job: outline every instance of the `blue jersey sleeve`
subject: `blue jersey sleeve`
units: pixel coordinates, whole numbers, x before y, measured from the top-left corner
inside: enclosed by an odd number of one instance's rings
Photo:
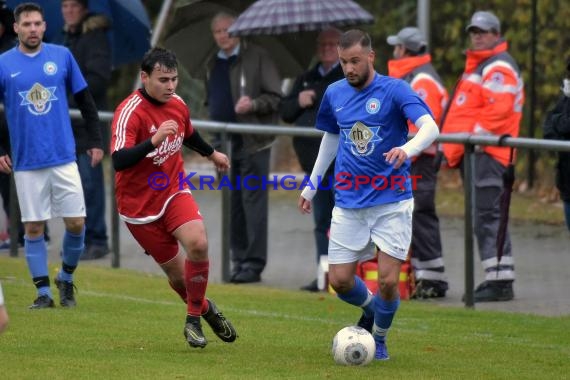
[[[337,120],[333,111],[330,99],[331,92],[329,87],[326,91],[321,102],[317,116],[316,123],[316,129],[336,134],[340,134],[340,129],[338,125]]]
[[[402,81],[398,84],[398,88],[395,92],[395,100],[399,106],[400,109],[407,119],[409,119],[413,124],[418,118],[427,114],[433,118],[432,112],[426,104],[409,85],[407,82]]]

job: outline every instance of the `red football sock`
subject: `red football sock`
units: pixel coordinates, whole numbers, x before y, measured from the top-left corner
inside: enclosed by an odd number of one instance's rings
[[[185,264],[185,269],[184,278],[186,286],[187,300],[187,314],[193,316],[201,316],[205,304],[207,310],[207,302],[205,298],[205,295],[208,282],[209,268],[209,260],[198,262],[192,262],[186,259]]]

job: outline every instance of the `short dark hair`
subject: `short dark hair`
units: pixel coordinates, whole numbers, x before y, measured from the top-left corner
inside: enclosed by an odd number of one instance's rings
[[[145,72],[150,75],[155,67],[157,63],[161,66],[172,70],[177,69],[178,65],[177,60],[175,53],[167,49],[159,47],[155,47],[148,50],[145,54],[142,59],[141,66],[141,70]]]
[[[361,30],[356,29],[352,29],[342,34],[339,41],[339,47],[342,49],[346,49],[358,44],[364,48],[372,49],[371,40],[369,34]]]
[[[20,22],[19,21],[21,13],[34,12],[39,12],[41,15],[43,20],[44,18],[44,13],[42,8],[39,4],[31,2],[25,2],[27,3],[22,3],[17,6],[14,10],[14,18],[16,23]]]
[[[89,6],[89,1],[87,0],[72,0],[75,1],[85,8],[87,9]],[[61,0],[62,4],[66,1],[70,1],[68,0]]]

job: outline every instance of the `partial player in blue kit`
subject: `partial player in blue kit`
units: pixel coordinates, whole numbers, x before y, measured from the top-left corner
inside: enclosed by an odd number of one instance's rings
[[[20,43],[0,56],[0,98],[5,107],[12,150],[11,157],[0,150],[0,170],[9,173],[13,171],[25,233],[25,255],[34,285],[37,289],[37,298],[29,308],[36,309],[54,307],[47,264],[47,249],[44,239],[45,221],[55,217],[62,217],[65,225],[61,254],[62,266],[55,279],[60,295],[60,304],[66,307],[75,306],[73,275],[84,248],[84,229],[85,205],[81,183],[76,163],[75,146],[70,120],[66,94],[68,90],[73,94],[84,119],[90,141],[88,151],[94,166],[102,159],[103,153],[96,106],[75,60],[67,48],[41,42],[46,26],[41,6],[34,3],[21,3],[14,11],[15,22],[14,27]]]
[[[335,175],[338,182],[335,189],[335,206],[332,217],[329,248],[329,281],[340,299],[363,309],[358,325],[373,333],[376,344],[376,359],[385,361],[389,358],[385,342],[387,333],[399,305],[398,283],[401,263],[405,261],[411,240],[413,201],[409,158],[417,155],[434,141],[439,131],[428,107],[406,82],[377,74],[373,66],[375,56],[369,35],[361,30],[350,30],[341,36],[338,51],[345,78],[330,85],[325,94],[317,117],[316,128],[325,132],[311,176],[311,183],[316,184],[336,156]],[[362,280],[355,275],[358,261],[373,258],[375,245],[379,248],[379,293],[372,295]],[[302,192],[298,202],[299,211],[306,213],[311,212],[311,200],[315,193],[314,186],[307,186]],[[414,139],[407,142],[408,119],[420,128]]]

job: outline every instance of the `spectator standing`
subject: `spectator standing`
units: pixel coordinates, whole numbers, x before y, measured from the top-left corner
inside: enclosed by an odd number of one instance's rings
[[[213,302],[205,297],[209,273],[208,242],[201,214],[187,184],[178,182],[180,177],[185,178],[181,147],[185,145],[211,160],[219,170],[226,171],[229,167],[228,156],[214,150],[191,125],[189,110],[184,102],[175,92],[178,82],[177,59],[173,52],[156,47],[145,54],[141,63],[141,80],[143,87],[135,91],[118,106],[113,119],[111,143],[112,159],[115,170],[116,196],[119,215],[142,248],[158,263],[167,276],[170,285],[188,306],[184,334],[190,347],[206,347],[207,341],[201,328],[200,317],[204,317],[219,338],[227,342],[233,342],[237,337],[235,329],[218,310]],[[152,185],[157,172],[170,179],[170,185],[157,187]],[[187,254],[179,254],[179,242]]]
[[[334,83],[326,89],[317,117],[316,128],[325,131],[311,176],[311,182],[315,184],[336,156],[335,175],[339,186],[335,187],[335,205],[332,216],[329,246],[329,281],[340,299],[363,310],[358,325],[373,333],[376,344],[375,359],[389,360],[386,344],[386,336],[399,305],[400,299],[398,287],[401,264],[406,260],[411,240],[413,200],[409,158],[416,156],[433,143],[439,132],[427,106],[405,81],[377,74],[373,67],[375,55],[369,35],[359,30],[350,30],[341,36],[338,49],[340,60],[346,79]],[[378,293],[373,296],[356,273],[358,262],[372,258],[375,252],[374,245],[378,246]],[[304,189],[298,201],[299,210],[304,213],[310,212],[315,191],[309,186]],[[409,141],[407,120],[412,120],[419,130],[415,137]]]
[[[0,96],[5,106],[12,150],[10,155],[0,151],[0,170],[9,173],[13,170],[25,234],[25,253],[28,265],[38,296],[30,308],[36,309],[53,307],[47,260],[47,248],[44,239],[45,221],[54,217],[62,217],[65,225],[61,254],[62,266],[55,279],[60,295],[60,304],[66,307],[75,306],[73,275],[84,247],[84,229],[85,207],[81,182],[76,162],[75,147],[65,94],[70,89],[84,118],[89,137],[89,153],[93,164],[97,164],[103,157],[97,110],[84,78],[74,58],[67,48],[42,42],[46,27],[42,9],[37,3],[21,3],[14,11],[14,26],[19,42],[18,46],[0,55]]]
[[[12,48],[16,45],[17,41],[16,37],[13,32],[13,19],[12,12],[4,6],[0,8],[0,54]],[[10,210],[10,175],[2,172],[0,172],[0,194],[2,197],[4,211],[7,218],[7,223],[9,226]],[[5,152],[9,152],[10,150],[8,129],[4,114],[3,112],[0,119],[0,145]],[[0,241],[0,249],[10,249],[10,240],[8,239],[4,241]],[[23,227],[22,227],[21,235],[23,240]]]
[[[61,7],[64,23],[64,29],[53,42],[68,47],[76,60],[89,86],[98,110],[108,110],[107,89],[109,84],[112,70],[111,51],[106,33],[111,24],[105,15],[89,14],[88,0],[61,0]],[[106,205],[103,167],[102,163],[92,166],[91,159],[88,153],[88,138],[83,120],[73,119],[72,124],[76,145],[77,163],[81,178],[86,205],[85,251],[80,260],[91,260],[101,258],[108,254],[109,248],[105,215]],[[101,121],[99,125],[104,143],[108,142],[109,136],[107,123]],[[71,108],[78,108],[71,96],[68,100]]]
[[[413,298],[425,298],[444,297],[448,288],[448,284],[445,275],[445,267],[442,252],[442,246],[439,219],[436,212],[435,199],[437,183],[437,169],[433,161],[437,151],[437,144],[432,144],[418,156],[412,159],[411,174],[419,178],[413,191],[414,199],[414,206],[412,227],[411,260],[414,271],[416,282]],[[440,126],[442,114],[448,100],[448,94],[440,78],[431,62],[431,56],[428,52],[427,40],[421,31],[415,27],[405,27],[396,34],[387,38],[387,44],[394,46],[393,59],[388,61],[388,72],[390,76],[405,80],[429,107],[436,122]],[[408,120],[410,132],[417,133],[418,129]]]
[[[496,15],[488,11],[476,11],[466,29],[472,43],[467,51],[465,70],[457,85],[448,109],[442,128],[443,133],[471,133],[475,135],[499,136],[508,134],[513,137],[518,137],[524,99],[523,82],[518,66],[508,51],[507,42],[502,38],[500,22]],[[502,177],[510,160],[510,147],[482,146],[477,148],[474,159],[476,170],[474,174],[475,207],[474,226],[480,257],[485,274],[485,281],[478,285],[475,291],[475,302],[500,301],[508,301],[514,298],[513,283],[515,279],[515,271],[510,238],[507,230],[502,259],[498,267],[496,240],[500,222],[500,196],[503,184]],[[449,167],[462,167],[464,152],[463,144],[443,144],[443,151]]]
[[[285,122],[305,127],[314,127],[318,109],[327,86],[336,81],[345,78],[339,63],[337,46],[341,31],[334,28],[329,28],[320,32],[317,39],[316,55],[319,61],[314,67],[297,77],[289,94],[283,100],[280,107],[281,117]],[[321,186],[313,199],[313,214],[315,226],[314,231],[316,246],[316,259],[318,263],[321,256],[328,254],[328,234],[330,227],[332,211],[334,204],[334,181],[329,181],[334,175],[334,161],[325,174]],[[321,138],[317,138],[294,136],[293,141],[293,146],[302,169],[309,176],[318,154]],[[316,279],[300,289],[315,292],[319,290]]]
[[[547,139],[563,140],[570,141],[570,59],[568,59],[566,69],[566,76],[563,80],[561,89],[562,93],[554,108],[548,112],[544,125],[544,137]],[[560,192],[560,196],[563,202],[565,219],[569,230],[570,230],[570,152],[558,152],[558,161],[556,167],[556,184]]]
[[[239,38],[229,36],[228,29],[235,21],[235,16],[225,13],[219,13],[212,19],[211,28],[215,42],[220,50],[208,61],[208,74],[206,84],[208,112],[211,120],[236,123],[257,124],[276,124],[278,120],[278,110],[281,97],[281,81],[277,68],[268,53],[260,47],[250,43],[240,42]],[[231,283],[251,283],[261,281],[261,274],[267,262],[268,230],[268,193],[263,184],[269,173],[271,147],[275,136],[259,134],[231,134],[231,235],[230,239],[232,266]],[[249,177],[247,184],[241,183],[245,177]]]

